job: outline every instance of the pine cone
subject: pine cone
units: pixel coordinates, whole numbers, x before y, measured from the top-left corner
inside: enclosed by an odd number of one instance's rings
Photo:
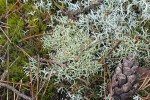
[[[112,96],[114,99],[115,100],[133,100],[130,98],[132,98],[136,91],[138,87],[138,81],[137,83],[138,75],[137,73],[139,65],[137,60],[133,57],[134,56],[130,54],[129,56],[128,54],[128,57],[123,59],[122,62],[120,62],[115,70],[114,74],[112,78],[112,83],[113,84],[109,85],[109,94],[110,92],[110,85],[112,88]]]

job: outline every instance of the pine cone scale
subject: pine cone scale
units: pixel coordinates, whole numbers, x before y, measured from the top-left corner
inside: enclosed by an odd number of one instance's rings
[[[116,68],[114,74],[112,78],[112,96],[114,99],[115,100],[131,100],[128,98],[132,98],[136,91],[138,87],[137,81],[138,77],[137,71],[138,71],[139,66],[138,62],[133,55],[129,54],[131,55],[129,55],[120,62]],[[110,87],[109,85],[109,90],[111,90]]]

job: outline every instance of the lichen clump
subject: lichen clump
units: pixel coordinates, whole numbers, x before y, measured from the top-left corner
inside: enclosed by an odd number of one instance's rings
[[[100,65],[98,65],[97,60],[93,59],[95,58],[94,52],[96,51],[96,44],[94,38],[92,39],[89,34],[84,34],[82,29],[79,29],[76,23],[66,17],[59,17],[55,18],[55,20],[60,23],[54,27],[53,31],[50,35],[44,36],[46,37],[41,38],[41,40],[43,43],[43,48],[48,50],[49,52],[49,59],[55,61],[51,66],[50,68],[46,69],[40,69],[40,73],[41,77],[42,78],[46,79],[46,77],[52,70],[55,77],[56,75],[55,84],[59,84],[65,80],[72,84],[75,84],[76,80],[82,80],[80,79],[87,81],[89,80],[90,75],[97,73],[99,71]],[[34,75],[36,75],[38,68],[38,63],[36,59],[32,58],[31,57],[31,62],[26,65],[28,66],[24,67],[26,69],[26,74],[29,75],[28,70],[27,72],[28,69],[32,69],[33,76]],[[60,86],[59,88],[65,88]],[[54,26],[52,25],[51,25],[52,27]]]
[[[43,43],[43,48],[49,50],[49,59],[50,59],[63,64],[59,64],[55,63],[51,66],[54,71],[56,76],[57,76],[57,82],[61,82],[63,80],[67,80],[71,82],[81,78],[81,77],[85,79],[91,74],[93,74],[97,72],[99,67],[98,66],[97,61],[92,58],[94,58],[94,54],[93,54],[96,49],[95,47],[94,40],[91,40],[93,39],[89,37],[89,34],[83,34],[83,30],[78,28],[75,22],[74,22],[66,17],[60,18],[62,17],[58,18],[56,18],[59,23],[59,25],[56,25],[54,28],[53,32],[49,35],[42,38],[41,40]]]
[[[132,53],[138,57],[140,61],[144,60],[146,66],[149,66],[150,53],[149,50],[150,28],[146,26],[148,26],[149,22],[148,18],[150,18],[150,2],[143,0],[104,0],[103,3],[98,6],[94,9],[89,10],[89,12],[79,14],[79,15],[75,16],[77,20],[74,21],[67,17],[62,15],[62,11],[58,11],[57,14],[51,17],[52,22],[48,25],[54,32],[44,32],[49,34],[42,38],[41,40],[43,43],[43,49],[48,50],[48,59],[54,60],[49,68],[39,70],[45,74],[45,77],[51,71],[56,78],[55,82],[58,83],[65,81],[69,82],[71,85],[67,87],[60,85],[60,88],[57,90],[65,90],[65,91],[71,99],[84,99],[83,92],[86,86],[81,85],[74,93],[71,93],[71,90],[76,82],[76,80],[80,80],[84,81],[88,83],[89,82],[88,78],[98,72],[102,73],[103,69],[102,65],[98,65],[98,60],[108,53],[112,47],[118,40],[122,42],[117,49],[112,52],[110,56],[105,59],[105,63],[109,65],[110,69],[114,69],[119,60],[126,56],[130,53]],[[64,4],[68,10],[73,11],[71,10],[76,10],[90,5],[94,3],[94,0],[87,1],[83,0],[74,2],[71,0],[64,0]],[[37,62],[33,63],[32,61],[24,68],[26,69],[30,68],[34,74],[34,69],[36,69]],[[97,94],[98,96],[104,90],[100,90]],[[54,3],[50,3],[50,7]],[[102,78],[104,76],[101,74]],[[113,72],[113,70],[110,71]]]
[[[43,38],[42,37],[43,44],[43,48],[51,50],[49,52],[49,59],[51,59],[61,63],[63,63],[64,66],[59,65],[57,64],[53,64],[52,66],[55,70],[57,74],[56,75],[60,81],[64,79],[71,81],[75,81],[74,80],[82,77],[87,78],[90,74],[94,74],[98,70],[98,66],[97,61],[93,60],[94,56],[93,54],[96,49],[95,46],[96,45],[91,43],[95,40],[92,40],[89,36],[89,34],[84,34],[82,29],[79,29],[76,24],[76,23],[66,17],[61,17],[61,21],[60,18],[57,18],[58,21],[59,19],[59,25],[55,26],[53,31],[52,34]],[[54,52],[51,52],[52,51]]]

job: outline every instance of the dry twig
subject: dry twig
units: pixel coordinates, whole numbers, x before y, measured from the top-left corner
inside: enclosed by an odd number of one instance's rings
[[[10,90],[14,92],[19,96],[27,100],[32,100],[32,98],[25,95],[19,92],[18,90],[11,86],[7,84],[3,83],[0,82],[0,86],[5,87]]]
[[[102,4],[104,0],[98,0],[97,3],[92,4],[84,8],[83,8],[76,10],[65,10],[67,11],[64,10],[62,11],[63,15],[69,16],[70,17],[79,15],[81,13],[85,12],[89,12],[91,8],[92,9],[95,9],[98,5]]]

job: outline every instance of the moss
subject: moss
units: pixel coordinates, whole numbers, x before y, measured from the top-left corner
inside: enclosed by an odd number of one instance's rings
[[[18,59],[14,64],[9,70],[9,77],[11,80],[10,81],[20,82],[18,81],[22,80],[24,82],[25,82],[29,81],[29,77],[24,77],[24,71],[22,67],[23,66],[24,66],[27,61],[27,58],[25,57],[26,56],[21,53],[22,52],[19,53],[18,51],[18,55],[14,50],[14,52],[11,53],[15,53],[17,54],[13,54],[14,57],[11,57],[11,59],[10,63],[11,63],[15,60],[14,59],[18,57]]]
[[[20,81],[24,76],[24,71],[22,67],[23,66],[24,66],[27,61],[27,59],[26,55],[24,55],[21,51],[17,50],[19,49],[17,48],[11,44],[9,47],[9,51],[10,55],[9,56],[10,58],[9,63],[12,64],[16,59],[16,61],[11,67],[9,70],[10,79],[12,79],[16,81]]]
[[[27,27],[32,34],[38,34],[42,32],[46,29],[46,26],[43,22],[41,18],[39,18],[39,17],[36,13],[35,15],[30,17],[30,15],[27,21],[28,25]]]
[[[16,2],[16,0],[8,0],[8,3],[12,3],[11,4]]]
[[[4,35],[0,35],[2,36],[0,38],[0,45],[4,45],[5,44],[7,40],[5,36]],[[0,34],[1,34],[3,33],[1,31]]]
[[[22,68],[20,67],[22,66],[13,66],[9,71],[9,73],[11,77],[12,80],[10,81],[14,80],[15,81],[19,81],[23,78],[24,74],[24,72]]]
[[[20,16],[15,13],[14,14],[10,16],[8,20],[8,24],[9,24],[11,28],[9,30],[10,34],[9,35],[12,39],[12,41],[16,43],[17,42],[22,38],[24,37],[22,36],[24,36],[22,31],[24,27],[24,22]]]
[[[31,15],[27,13],[34,11],[35,11],[33,1],[31,5],[30,3],[24,4],[23,8],[22,8],[18,11],[22,14],[18,14],[18,12],[15,12],[11,13],[13,11],[18,8],[18,4],[14,5],[16,2],[16,0],[8,0],[8,8],[10,11],[11,14],[8,17],[8,24],[10,28],[8,30],[8,37],[11,39],[12,43],[10,44],[9,45],[9,64],[12,64],[16,59],[18,56],[18,60],[9,68],[9,79],[8,81],[18,82],[21,80],[25,83],[29,81],[29,77],[25,76],[24,74],[24,70],[22,67],[26,64],[27,60],[27,56],[15,46],[18,45],[27,52],[30,56],[34,56],[38,54],[40,54],[40,56],[48,52],[44,50],[41,47],[41,41],[36,38],[32,38],[27,41],[18,42],[22,39],[29,36],[37,34],[41,34],[45,31],[47,26],[46,25],[44,21],[43,23],[43,19],[44,19],[47,14],[44,14],[44,12],[36,11],[35,15]],[[53,92],[54,86],[53,81],[48,88],[48,93],[43,97],[45,98],[49,98],[53,96],[54,94],[54,90]],[[1,15],[6,13],[6,2],[3,2],[6,0],[0,0],[0,17]],[[1,31],[0,34],[0,45],[4,45],[7,41],[7,39],[3,33]],[[7,67],[9,67],[5,64],[7,63],[5,61],[4,64],[2,66],[1,72],[2,74]],[[0,20],[6,23],[6,18],[5,18],[2,16]],[[5,56],[3,52],[6,50],[2,51],[0,49],[0,55]],[[2,29],[6,32],[7,31],[6,27]],[[39,16],[42,14],[45,15],[44,17]],[[12,97],[12,95],[13,94],[9,93],[10,97]],[[24,33],[24,30],[29,32],[25,33]],[[28,94],[28,90],[24,90],[27,92]],[[29,0],[30,2],[32,1],[30,0]]]
[[[0,16],[5,13],[6,9],[6,2],[4,0],[0,0]]]
[[[24,4],[25,11],[28,12],[34,11],[34,5],[30,3],[31,4],[26,3],[28,4]]]

